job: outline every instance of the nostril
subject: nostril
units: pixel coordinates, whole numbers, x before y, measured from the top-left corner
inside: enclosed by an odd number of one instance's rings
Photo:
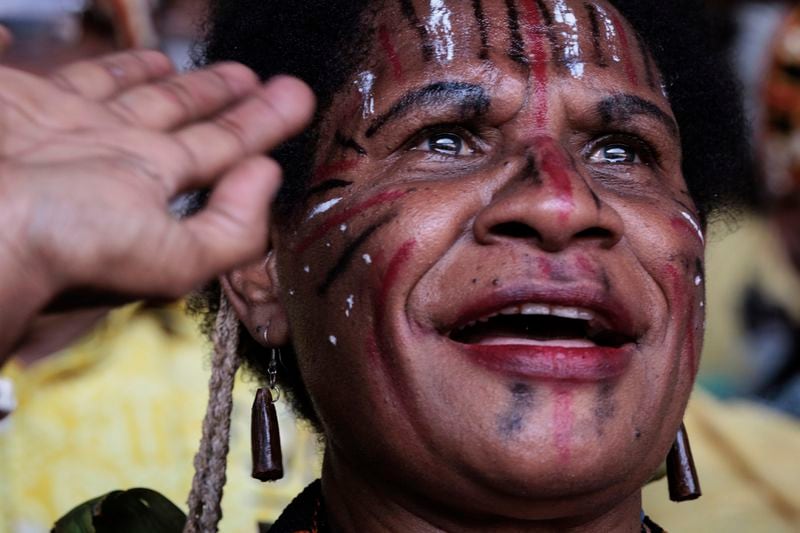
[[[534,228],[527,224],[519,222],[507,222],[505,223],[497,224],[490,230],[493,234],[511,238],[528,239],[539,239],[540,235]]]
[[[574,238],[578,239],[593,240],[603,240],[608,239],[612,237],[612,232],[604,228],[595,226],[581,231],[575,234]]]

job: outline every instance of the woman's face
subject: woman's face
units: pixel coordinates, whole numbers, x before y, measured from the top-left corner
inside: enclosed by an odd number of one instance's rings
[[[357,75],[341,90],[325,117],[312,186],[290,229],[283,228],[277,247],[281,288],[302,373],[326,432],[329,458],[411,499],[526,518],[556,516],[566,512],[589,512],[635,493],[665,456],[680,421],[697,367],[703,324],[703,236],[682,175],[679,133],[657,72],[634,31],[608,2],[561,1],[391,1],[370,22],[374,31]],[[530,501],[547,501],[546,506],[519,505]]]

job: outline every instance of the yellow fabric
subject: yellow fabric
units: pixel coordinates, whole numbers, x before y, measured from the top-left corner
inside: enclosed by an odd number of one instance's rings
[[[703,494],[698,500],[678,504],[669,501],[666,479],[647,486],[644,491],[643,508],[652,519],[670,531],[685,533],[725,532],[730,533],[798,533],[800,526],[800,422],[768,409],[746,402],[724,403],[697,389],[691,398],[685,420]]]
[[[54,521],[77,504],[112,490],[140,486],[156,489],[184,509],[191,482],[193,457],[197,447],[207,398],[208,366],[210,347],[180,308],[148,309],[134,306],[112,313],[97,330],[72,347],[23,370],[12,362],[1,373],[14,382],[19,407],[0,427],[0,533],[33,533],[49,531]],[[319,475],[317,441],[307,428],[296,426],[283,401],[279,403],[286,479],[267,485],[250,478],[249,419],[255,384],[238,381],[235,388],[231,457],[223,505],[222,532],[255,532],[257,520],[273,520],[294,496]]]
[[[765,296],[785,309],[796,321],[800,323],[800,276],[792,267],[784,253],[776,231],[760,217],[748,214],[738,223],[733,232],[724,223],[713,226],[710,234],[706,265],[707,277],[707,327],[699,377],[700,382],[722,393],[737,389],[751,377],[753,367],[756,363],[743,340],[744,328],[741,315],[744,290],[751,283],[758,287]]]

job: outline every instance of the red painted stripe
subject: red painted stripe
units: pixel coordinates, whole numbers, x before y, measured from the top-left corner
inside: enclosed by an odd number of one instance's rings
[[[524,12],[525,24],[531,62],[533,81],[534,129],[538,130],[546,127],[548,115],[548,65],[549,59],[548,50],[547,29],[544,24],[541,14],[533,2],[529,2]]]
[[[617,30],[619,37],[623,55],[623,65],[627,76],[629,80],[634,86],[638,86],[639,84],[638,76],[635,65],[631,56],[630,45],[627,32],[619,17],[615,12],[611,14],[613,24]]]
[[[686,220],[682,218],[675,217],[670,220],[672,228],[688,235],[689,235],[702,246],[703,246],[704,248],[705,244],[695,228]]]
[[[549,181],[559,199],[565,204],[560,216],[563,221],[567,219],[575,206],[573,195],[572,181],[569,172],[569,162],[556,142],[550,136],[539,136],[534,138],[532,144],[539,158],[540,170],[549,177]]]
[[[397,52],[392,42],[388,31],[385,25],[380,25],[378,33],[379,42],[391,64],[395,82],[404,82],[404,77],[403,68]]]
[[[671,281],[674,301],[673,315],[676,310],[685,309],[687,314],[688,330],[686,337],[685,349],[682,352],[682,357],[688,360],[691,372],[691,377],[694,378],[698,370],[699,354],[695,353],[696,347],[696,338],[695,325],[696,307],[690,303],[691,299],[688,294],[686,281],[677,268],[669,264],[666,268],[666,272]]]
[[[554,390],[555,395],[554,404],[553,419],[555,436],[555,446],[561,463],[569,463],[571,456],[571,444],[574,422],[573,402],[572,391],[566,388],[556,387]]]
[[[350,160],[343,160],[321,165],[314,170],[311,185],[315,185],[323,181],[340,173],[351,170],[357,166],[360,162],[357,158]]]
[[[346,223],[351,219],[366,210],[397,199],[405,195],[406,191],[400,191],[396,190],[383,192],[330,217],[322,223],[307,237],[296,247],[295,253],[300,254],[306,251],[310,246],[323,237],[332,229]]]

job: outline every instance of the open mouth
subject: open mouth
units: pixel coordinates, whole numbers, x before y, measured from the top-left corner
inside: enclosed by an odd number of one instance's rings
[[[521,345],[542,346],[619,348],[626,344],[634,341],[633,337],[612,328],[594,312],[588,309],[542,304],[527,304],[516,306],[511,306],[466,324],[451,331],[447,335],[453,341],[461,344],[474,345]]]

